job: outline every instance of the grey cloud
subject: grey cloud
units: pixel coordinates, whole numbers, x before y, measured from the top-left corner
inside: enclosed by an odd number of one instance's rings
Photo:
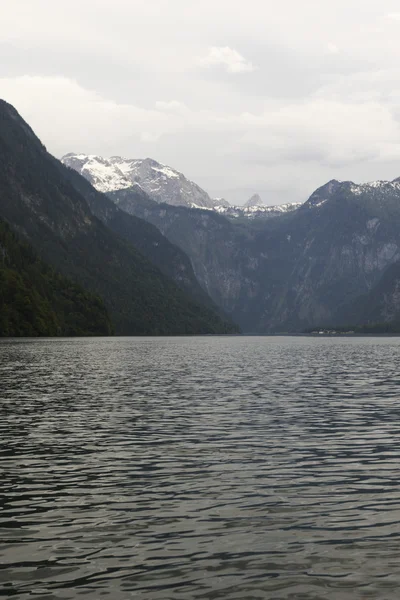
[[[270,203],[306,198],[316,187],[332,177],[362,180],[400,175],[399,85],[400,25],[397,0],[338,0],[330,5],[319,0],[248,0],[239,12],[230,0],[203,0],[200,4],[183,0],[155,0],[151,2],[115,0],[112,6],[105,0],[71,0],[67,3],[44,0],[15,0],[3,7],[0,28],[0,95],[11,102],[29,120],[48,148],[57,155],[73,150],[133,156],[152,156],[181,170],[212,193],[236,202],[257,191]],[[199,59],[208,59],[209,65],[199,65]]]

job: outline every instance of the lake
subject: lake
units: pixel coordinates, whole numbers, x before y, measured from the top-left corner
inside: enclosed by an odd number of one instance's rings
[[[204,600],[295,599],[320,600],[398,599],[400,586],[400,338],[255,337],[132,338],[4,340],[0,342],[0,595],[21,599]]]

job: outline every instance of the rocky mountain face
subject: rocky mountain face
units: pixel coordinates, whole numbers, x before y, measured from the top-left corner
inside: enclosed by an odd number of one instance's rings
[[[386,331],[395,331],[400,332],[400,262],[395,262],[385,269],[382,275],[375,285],[373,285],[370,291],[352,300],[347,307],[345,307],[340,325],[358,326],[372,324],[396,324],[396,328],[390,327]],[[385,328],[379,328],[380,330],[384,332]]]
[[[98,191],[107,193],[136,186],[143,191],[155,202],[163,202],[176,206],[181,206],[205,208],[213,208],[221,204],[226,206],[227,202],[222,199],[214,200],[202,189],[196,184],[188,179],[181,173],[150,158],[142,159],[128,159],[117,156],[106,158],[94,155],[75,154],[71,153],[66,155],[61,159],[64,164],[76,170],[90,182]]]
[[[30,128],[11,105],[0,100],[0,216],[21,236],[28,240],[37,251],[41,259],[46,261],[61,273],[78,282],[88,290],[102,297],[111,316],[117,334],[157,334],[220,333],[237,330],[232,324],[226,322],[212,309],[194,300],[128,241],[128,236],[134,237],[134,233],[126,233],[125,239],[110,229],[92,213],[87,202],[62,165],[49,154]],[[143,222],[144,236],[140,243],[148,247],[161,242],[160,234]],[[98,212],[108,213],[117,222],[119,213],[106,198],[104,205]],[[164,247],[174,251],[166,240]],[[187,274],[190,280],[190,264]],[[176,250],[175,257],[182,253]]]
[[[216,303],[232,314],[245,332],[301,331],[312,325],[348,323],[350,306],[373,291],[391,265],[396,273],[400,254],[400,181],[376,182],[360,185],[349,182],[332,181],[318,189],[307,202],[290,211],[283,211],[278,218],[259,220],[229,218],[211,211],[202,211],[136,201],[129,189],[111,193],[110,197],[122,209],[145,219],[157,226],[172,242],[180,246],[190,258],[197,278]],[[391,286],[386,282],[386,289],[391,290],[377,304],[375,315],[389,319],[399,309],[396,283]],[[355,316],[358,322],[371,318],[364,302]],[[388,270],[389,280],[395,281],[393,273]]]
[[[129,214],[138,216],[154,225],[173,243],[183,249],[190,259],[197,279],[214,301],[228,313],[241,314],[240,308],[235,312],[242,296],[246,296],[247,274],[245,256],[248,252],[245,241],[252,236],[247,230],[238,228],[235,223],[213,211],[174,207],[167,204],[158,204],[150,200],[138,199],[132,188],[111,193],[109,197],[121,209]]]
[[[370,322],[373,323],[396,322],[400,322],[400,262],[396,262],[388,267],[381,278],[364,299],[362,315],[362,319],[358,318],[358,323]]]

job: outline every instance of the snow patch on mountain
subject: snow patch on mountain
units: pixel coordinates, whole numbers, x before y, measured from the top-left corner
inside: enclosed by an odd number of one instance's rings
[[[236,218],[241,217],[246,217],[252,219],[262,217],[266,218],[271,217],[279,216],[293,211],[300,207],[303,203],[285,203],[287,204],[269,206],[265,205],[239,206],[228,206],[230,207],[217,206],[214,210],[219,213],[228,216]]]
[[[96,155],[72,154],[68,154],[62,158],[62,162],[66,165],[76,170],[87,179],[99,191],[105,193],[113,189],[124,189],[131,187],[132,183],[121,168],[115,166],[108,160]]]
[[[391,181],[378,180],[360,184],[357,184],[351,181],[343,181],[333,180],[316,190],[310,197],[304,205],[310,209],[320,207],[329,201],[331,197],[339,193],[344,196],[351,197],[351,195],[357,197],[366,195],[383,201],[387,198],[393,198],[393,192],[400,193],[400,179],[396,179]]]
[[[177,206],[195,206],[201,208],[213,208],[223,203],[228,204],[223,199],[213,200],[200,186],[186,178],[183,174],[168,166],[149,158],[143,159],[130,159],[118,156],[107,158],[95,155],[75,154],[71,153],[66,155],[61,159],[63,163],[77,171],[92,183],[95,188],[104,193],[108,193],[128,188],[134,185],[139,185],[149,196],[153,200],[159,203],[165,203]]]

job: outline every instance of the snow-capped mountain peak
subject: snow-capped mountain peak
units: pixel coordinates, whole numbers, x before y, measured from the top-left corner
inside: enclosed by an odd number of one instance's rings
[[[159,203],[164,203],[176,206],[185,206],[191,208],[215,210],[221,214],[234,217],[242,216],[248,218],[277,216],[296,209],[300,204],[289,204],[277,206],[269,206],[265,205],[258,194],[254,194],[244,206],[232,206],[223,198],[212,198],[201,188],[178,171],[151,158],[139,159],[131,159],[120,156],[112,156],[108,158],[97,155],[92,155],[69,153],[61,159],[64,164],[76,170],[83,176],[98,190],[104,193],[109,193],[127,189],[137,185],[153,200]]]
[[[213,208],[219,204],[218,200],[213,200],[207,193],[195,183],[186,178],[183,174],[168,166],[149,158],[143,159],[130,159],[119,156],[114,156],[107,158],[95,155],[75,154],[71,153],[66,155],[61,159],[63,163],[77,171],[91,182],[93,186],[101,192],[108,193],[138,185],[156,202],[202,208]]]
[[[333,198],[337,198],[341,195],[348,198],[361,196],[369,196],[373,198],[379,198],[383,201],[386,198],[392,197],[394,191],[400,191],[400,180],[396,180],[390,181],[380,180],[357,184],[351,181],[346,181],[332,180],[319,188],[312,194],[304,205],[309,208],[319,208],[330,201]]]

